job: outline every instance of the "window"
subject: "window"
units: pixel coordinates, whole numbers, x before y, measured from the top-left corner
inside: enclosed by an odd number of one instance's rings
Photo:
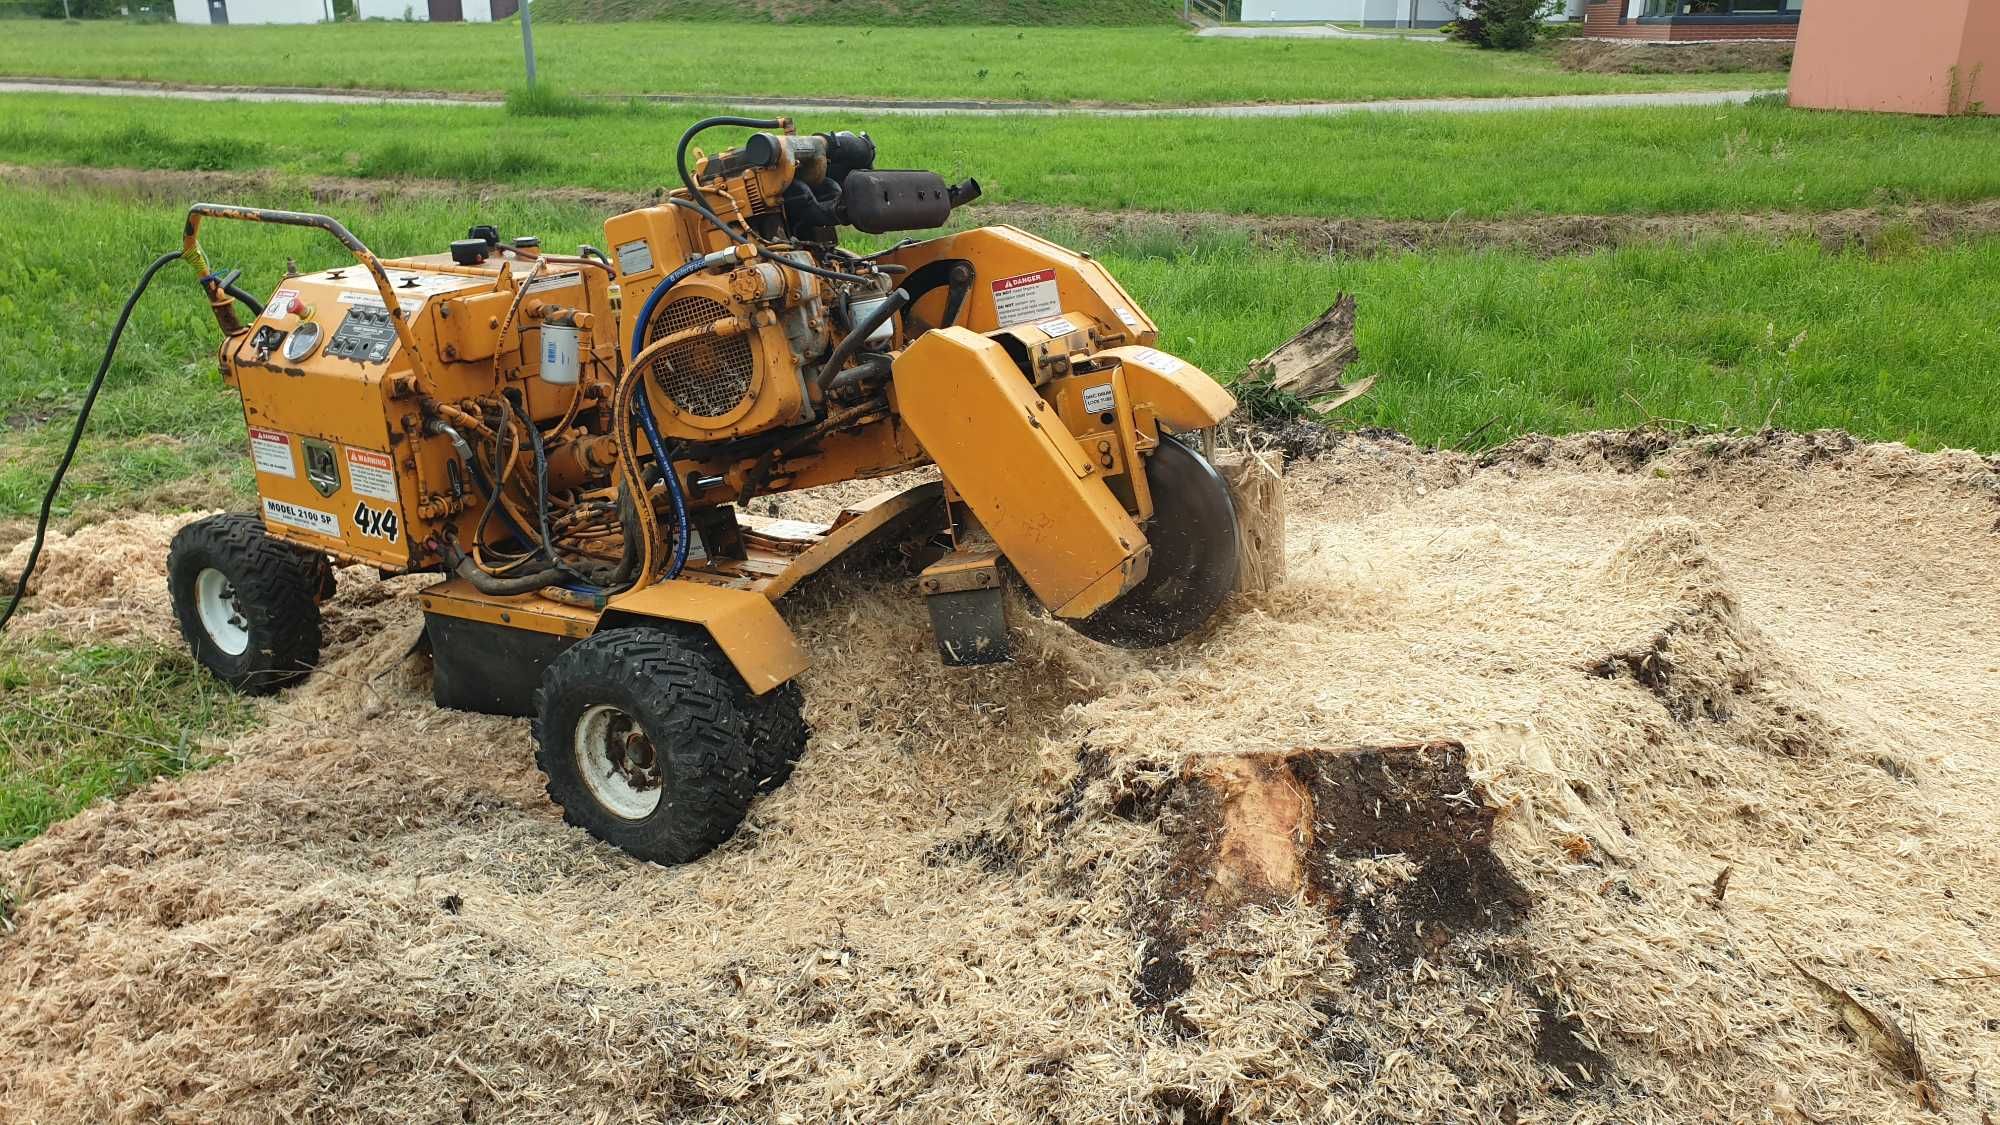
[[[1647,18],[1669,18],[1677,16],[1698,16],[1754,18],[1798,14],[1805,0],[1644,0],[1641,16]]]

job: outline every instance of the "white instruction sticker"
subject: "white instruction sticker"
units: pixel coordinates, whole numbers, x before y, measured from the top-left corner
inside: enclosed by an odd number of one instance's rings
[[[296,478],[296,470],[290,435],[280,431],[268,430],[252,427],[249,432],[253,461],[256,471],[289,478]]]
[[[275,292],[265,308],[263,314],[265,318],[274,318],[289,314],[289,303],[298,297],[298,291],[291,289],[280,289]]]
[[[1128,327],[1137,329],[1141,326],[1138,318],[1130,309],[1120,306],[1114,306],[1113,310],[1116,316]]]
[[[1059,317],[1054,319],[1038,322],[1035,327],[1051,338],[1060,338],[1065,337],[1077,331],[1076,325],[1066,318]]]
[[[1171,375],[1186,366],[1185,362],[1169,354],[1150,348],[1143,348],[1133,354],[1133,360],[1142,365],[1153,369],[1164,375]]]
[[[341,535],[339,518],[335,514],[266,497],[263,501],[264,516],[268,522],[296,528],[338,539]]]
[[[393,462],[387,454],[364,449],[348,448],[346,454],[350,487],[354,493],[394,503],[398,498]]]
[[[652,269],[654,260],[649,243],[642,239],[618,245],[616,251],[621,276],[647,272]]]
[[[1000,327],[1057,316],[1062,311],[1058,291],[1057,272],[1053,267],[1031,273],[995,280],[991,284],[997,320]]]
[[[1091,413],[1102,413],[1112,411],[1115,406],[1115,395],[1111,384],[1107,383],[1089,387],[1084,389],[1082,397],[1084,409]]]
[[[538,293],[550,290],[577,286],[583,283],[583,276],[579,273],[546,275],[526,284],[524,288],[527,293]]]

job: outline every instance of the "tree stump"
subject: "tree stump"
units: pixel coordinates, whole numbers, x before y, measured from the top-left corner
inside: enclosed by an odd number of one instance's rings
[[[1214,464],[1230,490],[1237,517],[1240,565],[1236,591],[1253,593],[1266,591],[1281,583],[1286,578],[1284,485],[1275,453],[1260,454],[1242,450],[1224,450],[1215,455]]]

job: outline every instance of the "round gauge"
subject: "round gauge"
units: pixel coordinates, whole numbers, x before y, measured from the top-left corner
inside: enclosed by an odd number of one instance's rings
[[[317,322],[308,321],[295,328],[283,346],[283,354],[287,360],[295,363],[303,361],[311,355],[319,344],[323,330]]]

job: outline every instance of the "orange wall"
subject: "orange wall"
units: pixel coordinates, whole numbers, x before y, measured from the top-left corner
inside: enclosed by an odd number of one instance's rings
[[[1986,113],[2000,113],[2000,0],[1909,0],[1887,5],[1875,0],[1811,0],[1804,6],[1790,82],[1790,101],[1793,106],[1932,114],[1964,111],[1964,102],[1984,100]],[[1961,76],[1960,105],[1950,106],[1953,69]]]

